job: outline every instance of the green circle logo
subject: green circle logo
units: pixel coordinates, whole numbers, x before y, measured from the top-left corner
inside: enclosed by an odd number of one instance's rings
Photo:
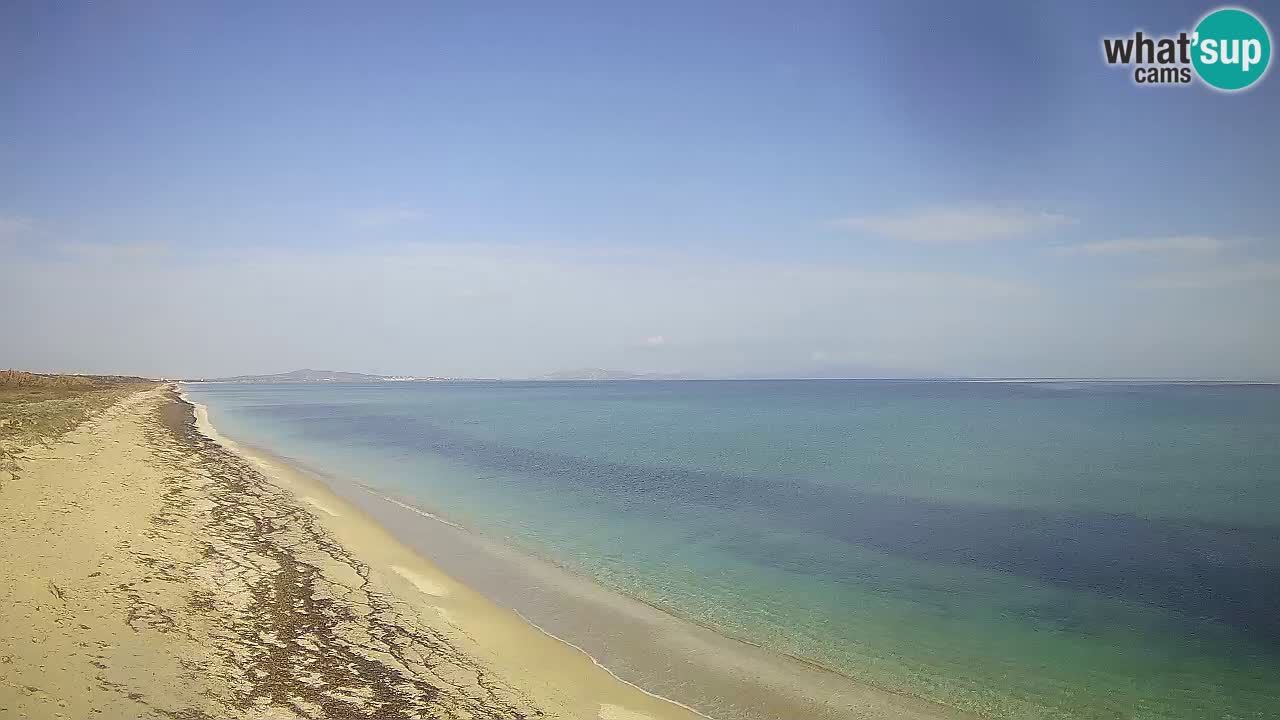
[[[1250,12],[1235,8],[1223,8],[1206,15],[1196,27],[1193,37],[1193,64],[1200,78],[1209,85],[1222,91],[1235,91],[1245,89],[1259,80],[1266,73],[1271,53],[1270,35],[1265,25]]]

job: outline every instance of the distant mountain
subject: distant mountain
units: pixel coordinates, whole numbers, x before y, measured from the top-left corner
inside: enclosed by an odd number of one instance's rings
[[[668,373],[638,373],[629,371],[611,370],[596,368],[586,368],[584,369],[564,370],[546,374],[533,379],[548,381],[617,381],[640,380],[671,380],[688,379],[687,375]]]
[[[880,366],[868,364],[818,364],[808,367],[781,369],[770,372],[753,373],[746,375],[744,379],[905,379],[961,379],[960,376],[896,367]]]
[[[248,375],[202,380],[207,382],[248,383],[302,383],[325,382],[348,382],[352,383],[416,380],[434,380],[439,378],[419,378],[395,376],[383,376],[349,372],[306,369],[302,369],[289,372],[263,375]]]

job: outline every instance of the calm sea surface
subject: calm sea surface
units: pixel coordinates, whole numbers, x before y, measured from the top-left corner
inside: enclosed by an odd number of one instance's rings
[[[604,585],[728,634],[825,665],[857,679],[1001,718],[1280,718],[1280,387],[1234,385],[836,381],[616,383],[421,383],[269,385],[194,384],[187,388],[225,434],[417,504],[467,527],[559,563]]]

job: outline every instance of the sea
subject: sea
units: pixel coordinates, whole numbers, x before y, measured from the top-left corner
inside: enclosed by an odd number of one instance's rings
[[[1194,383],[811,380],[807,381],[437,382],[262,384],[190,383],[183,387],[224,435],[313,469],[337,489],[417,511],[395,531],[445,524],[719,636],[873,687],[988,718],[1280,718],[1280,385]],[[629,658],[625,643],[598,641],[603,664],[644,689],[676,698],[715,718],[753,717],[751,706],[663,675],[660,661]],[[569,641],[591,650],[592,622],[552,617],[551,602],[526,598],[478,569],[425,540],[419,547],[444,567]]]

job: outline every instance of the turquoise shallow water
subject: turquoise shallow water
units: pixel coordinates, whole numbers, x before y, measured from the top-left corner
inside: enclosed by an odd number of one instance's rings
[[[565,383],[189,386],[225,433],[413,501],[469,527],[557,561],[606,585],[732,635],[827,665],[853,677],[995,717],[1277,718],[1280,701],[1280,388],[1273,386],[1144,384],[791,381],[781,382]]]

